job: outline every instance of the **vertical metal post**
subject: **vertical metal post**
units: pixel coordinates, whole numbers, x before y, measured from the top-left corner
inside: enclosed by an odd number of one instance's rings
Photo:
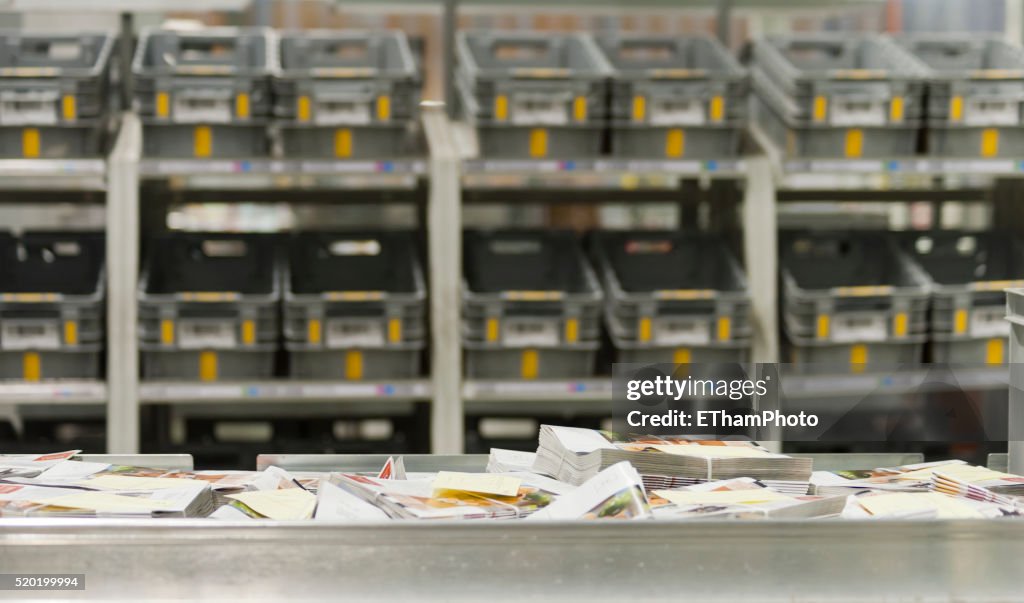
[[[718,39],[728,48],[730,44],[731,34],[732,0],[717,0],[716,21],[716,31]]]
[[[455,84],[454,80],[455,62],[455,39],[457,27],[457,0],[444,0],[443,4],[441,21],[442,47],[442,64],[444,100],[448,117],[454,117]]]
[[[779,342],[777,312],[777,224],[775,187],[769,159],[763,156],[747,158],[747,179],[742,211],[744,251],[744,257],[752,299],[753,341],[753,362],[779,362]]]
[[[130,111],[132,100],[132,72],[131,68],[134,37],[134,22],[132,13],[126,11],[120,15],[120,33],[118,42],[119,56],[119,68],[121,109]]]
[[[136,333],[136,288],[139,260],[139,197],[138,164],[141,153],[141,126],[137,116],[131,113],[123,113],[118,139],[108,161],[106,218],[107,322],[108,335],[107,360],[108,407],[107,416],[107,453],[130,454],[139,453],[138,351]]]
[[[1010,322],[1011,331],[1009,346],[1009,403],[1007,424],[1008,428],[1008,472],[1024,476],[1024,442],[1021,437],[1024,432],[1024,363],[1024,337],[1024,322],[1020,317],[1018,311],[1014,310],[1011,298],[1012,293],[1007,293],[1007,318]]]
[[[441,104],[424,105],[423,122],[430,150],[429,189],[426,227],[428,242],[430,294],[432,380],[433,394],[431,409],[431,451],[436,454],[458,454],[463,452],[464,424],[462,393],[462,358],[460,338],[460,287],[462,267],[460,164],[449,121]]]

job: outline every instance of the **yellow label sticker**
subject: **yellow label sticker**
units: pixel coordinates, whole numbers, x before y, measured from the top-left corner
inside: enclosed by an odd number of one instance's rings
[[[907,335],[908,327],[908,318],[907,314],[903,312],[900,312],[895,315],[894,320],[893,329],[895,337],[904,337]]]
[[[714,96],[711,100],[709,109],[710,119],[714,122],[719,122],[723,121],[725,115],[724,98],[721,96]]]
[[[720,341],[728,341],[731,337],[731,321],[729,317],[719,317],[717,321],[717,339]]]
[[[351,157],[353,149],[352,131],[347,128],[335,129],[334,142],[334,149],[335,157],[340,158],[347,158]]]
[[[345,356],[345,378],[348,380],[358,380],[362,379],[364,371],[364,360],[362,352],[358,350],[349,350]]]
[[[987,128],[981,131],[981,145],[980,152],[982,157],[994,157],[998,155],[999,149],[999,130],[995,128]]]
[[[577,343],[579,336],[579,320],[575,318],[570,318],[566,320],[565,331],[565,339],[567,343]]]
[[[671,158],[678,158],[683,156],[685,152],[685,135],[683,130],[678,128],[673,128],[666,131],[665,148],[665,156]]]
[[[308,96],[303,95],[298,97],[297,102],[297,119],[301,122],[306,122],[310,121],[312,112],[311,107],[311,102]]]
[[[1005,361],[1005,352],[1006,340],[1001,338],[994,338],[988,340],[986,344],[986,364],[991,365],[1002,365]]]
[[[255,321],[251,319],[245,319],[242,324],[242,341],[244,345],[254,345],[256,342],[256,328]]]
[[[816,96],[813,102],[813,120],[816,122],[823,122],[826,118],[827,114],[828,100],[826,96]]]
[[[73,95],[64,95],[62,98],[62,112],[64,120],[69,121],[73,121],[77,119],[77,110],[76,97]]]
[[[217,380],[218,374],[218,356],[216,352],[212,351],[202,351],[199,356],[199,377],[201,381],[213,381]]]
[[[650,317],[642,317],[639,322],[638,335],[639,342],[649,342],[652,337],[652,321]]]
[[[505,95],[498,95],[495,97],[494,108],[495,119],[499,121],[505,121],[508,117],[508,97]]]
[[[955,311],[954,318],[954,334],[962,334],[967,332],[968,324],[968,311],[965,309],[959,309]]]
[[[36,128],[25,128],[22,132],[22,154],[24,158],[36,158],[40,157],[41,151],[41,146],[40,131]]]
[[[212,150],[213,138],[212,129],[208,126],[196,126],[194,130],[194,156],[198,158],[206,158],[212,156]]]
[[[399,343],[402,339],[402,320],[399,318],[390,318],[388,324],[388,341],[392,343]]]
[[[539,371],[539,354],[537,350],[532,349],[523,350],[521,357],[521,377],[524,379],[533,379],[537,378]]]
[[[949,112],[951,121],[961,121],[963,118],[964,100],[962,96],[953,96],[950,100]]]
[[[829,337],[830,327],[830,316],[826,314],[821,314],[817,316],[816,327],[816,335],[817,339],[826,339]]]
[[[645,120],[646,114],[646,98],[640,94],[633,97],[632,108],[632,113],[633,121],[641,122]]]
[[[250,106],[250,96],[246,93],[239,93],[236,97],[235,107],[236,109],[236,116],[241,119],[249,119],[251,111]]]
[[[673,354],[673,363],[678,364],[687,364],[691,363],[692,359],[692,353],[691,349],[687,348],[677,348]]]
[[[575,121],[581,122],[586,120],[587,116],[587,99],[583,96],[578,96],[574,98],[573,105],[573,113]]]
[[[391,117],[391,106],[390,97],[387,95],[380,95],[376,101],[376,110],[378,119],[382,121],[389,121]]]
[[[486,324],[486,340],[489,342],[496,342],[499,337],[499,318],[492,317],[487,319]]]
[[[77,345],[79,341],[78,334],[78,325],[77,321],[71,320],[64,321],[64,342],[68,345]]]
[[[23,380],[34,382],[41,380],[41,359],[39,354],[35,352],[25,352],[22,357],[23,371]]]
[[[170,114],[170,97],[168,92],[162,92],[164,91],[156,93],[156,115],[161,118],[167,118]]]
[[[542,128],[535,128],[530,131],[529,138],[529,153],[531,157],[538,158],[546,157],[548,152],[548,133],[546,129]]]
[[[170,345],[174,343],[175,339],[175,325],[173,320],[169,319],[163,319],[161,323],[160,331],[161,335],[161,343],[165,345]]]
[[[310,344],[317,344],[321,343],[322,337],[322,325],[320,319],[310,319],[307,323],[307,338]]]
[[[862,129],[850,129],[846,131],[844,151],[847,158],[858,158],[862,156],[863,150],[863,142],[864,138]]]

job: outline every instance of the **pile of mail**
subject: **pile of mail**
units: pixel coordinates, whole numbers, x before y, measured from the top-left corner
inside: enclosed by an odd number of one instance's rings
[[[179,471],[81,461],[73,451],[44,455],[0,455],[0,517],[208,518],[231,521],[255,520],[373,522],[421,520],[661,520],[676,521],[784,519],[980,519],[1024,516],[1024,477],[950,460],[859,471],[812,471],[811,460],[773,453],[750,441],[721,441],[649,436],[620,439],[601,431],[544,425],[536,453],[492,448],[485,472],[408,472],[402,457],[391,457],[372,475],[340,467],[320,472],[290,472],[273,465],[261,471]]]
[[[543,425],[540,430],[539,443],[534,469],[570,483],[579,484],[610,465],[623,461],[631,463],[641,475],[648,490],[674,488],[710,481],[752,476],[779,491],[806,494],[812,470],[812,460],[772,453],[751,441],[718,441],[650,436],[616,441],[610,434],[588,429]]]

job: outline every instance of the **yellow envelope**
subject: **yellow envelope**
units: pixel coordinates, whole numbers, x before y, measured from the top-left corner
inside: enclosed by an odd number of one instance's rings
[[[903,515],[931,511],[935,511],[938,518],[948,519],[957,518],[977,518],[984,517],[977,510],[958,500],[942,494],[929,492],[930,493],[892,493],[858,497],[857,502],[866,510],[873,515]]]
[[[517,495],[522,479],[494,474],[478,473],[468,473],[440,471],[432,484],[433,490],[450,490],[489,494],[509,497]]]
[[[111,490],[152,490],[177,488],[201,485],[206,483],[190,479],[178,478],[142,477],[106,474],[75,482],[79,485]]]
[[[228,495],[227,497],[241,502],[264,517],[277,520],[299,520],[311,518],[316,506],[316,496],[301,488],[290,488],[286,489],[255,491]]]
[[[85,491],[78,493],[40,499],[31,501],[40,504],[69,508],[91,510],[99,512],[129,512],[166,510],[179,508],[181,503],[165,500],[153,500],[140,497],[120,495],[115,493],[94,491],[95,492]]]

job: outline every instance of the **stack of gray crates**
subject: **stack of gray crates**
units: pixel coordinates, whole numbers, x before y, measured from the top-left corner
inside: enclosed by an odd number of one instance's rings
[[[139,284],[139,336],[144,378],[213,381],[225,379],[265,378],[273,375],[280,328],[280,271],[273,239],[267,236],[193,233],[177,233],[153,240]]]
[[[918,133],[923,117],[923,90],[927,67],[888,37],[866,34],[824,34],[787,37],[770,37],[755,43],[753,53],[752,82],[756,95],[755,120],[785,155],[793,156],[858,158],[913,155],[916,151]]]
[[[133,61],[133,75],[135,110],[141,116],[144,126],[144,155],[154,157],[246,157],[266,155],[269,147],[267,129],[272,107],[270,76],[277,68],[277,48],[271,30],[262,28],[211,28],[194,31],[148,29],[142,33]]]
[[[1024,128],[1021,124],[1024,101],[1024,50],[1000,38],[963,34],[950,35],[923,34],[898,38],[900,43],[931,69],[927,85],[926,117],[927,123],[927,147],[929,155],[968,157],[1018,157],[1024,154]]]
[[[35,381],[50,379],[97,379],[102,377],[101,370],[105,313],[104,240],[102,235],[94,233],[62,233],[28,232],[19,237],[0,233],[0,379]]]
[[[746,128],[748,79],[746,72],[720,42],[708,36],[604,36],[597,40],[615,70],[610,93],[611,153],[623,157],[707,158],[732,156],[738,153],[742,131]]]
[[[905,363],[920,363],[927,334],[927,310],[930,281],[921,268],[902,252],[894,239],[883,232],[816,232],[790,233],[783,237],[780,270],[782,281],[782,325],[790,345],[790,360],[811,372],[862,371],[868,368],[884,370]]]
[[[281,135],[282,152],[286,157],[379,158],[411,155],[415,150],[420,81],[415,61],[405,34],[400,31],[346,32],[315,30],[281,33],[279,40],[280,72],[273,77],[275,120]]]
[[[48,34],[2,31],[0,35],[0,155],[7,157],[40,158],[68,158],[102,155],[109,115],[107,93],[114,36],[106,33]]]
[[[464,238],[463,326],[463,345],[466,350],[466,374],[471,378],[551,379],[588,377],[593,374],[595,355],[599,345],[602,292],[593,269],[587,261],[579,241],[573,233],[560,231],[469,231]]]
[[[931,360],[935,362],[1001,365],[1007,361],[1007,342],[1010,324],[1005,320],[1006,297],[1004,289],[1024,287],[1024,243],[1007,232],[973,232],[941,231],[934,233],[911,233],[901,237],[902,248],[926,271],[932,281],[930,328],[931,344]]]
[[[596,264],[606,294],[605,319],[618,362],[653,363],[730,363],[748,361],[751,341],[750,304],[745,275],[723,240],[711,234],[647,231],[625,232],[604,231],[594,233],[592,241]]]
[[[457,96],[465,117],[476,130],[479,154],[483,157],[569,158],[597,156],[601,153],[605,124],[608,80],[613,71],[593,39],[589,35],[548,32],[515,33],[492,31],[459,32],[456,44],[458,63],[456,75]]]
[[[284,318],[285,345],[289,358],[289,374],[295,378],[315,379],[374,380],[411,378],[420,375],[421,358],[426,342],[426,290],[416,242],[410,232],[379,231],[339,233],[306,233],[297,235],[290,241],[288,271],[285,279]]]

